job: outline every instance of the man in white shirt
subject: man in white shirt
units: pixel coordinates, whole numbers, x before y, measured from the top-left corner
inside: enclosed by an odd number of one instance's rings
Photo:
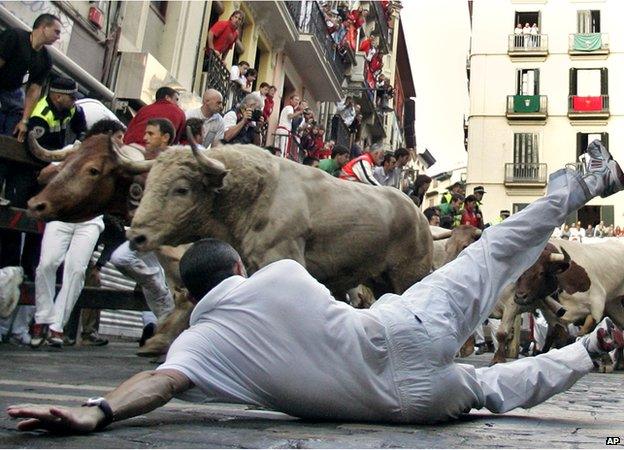
[[[241,88],[245,86],[247,82],[245,75],[250,66],[248,62],[244,61],[240,61],[238,65],[233,65],[230,70],[230,81],[239,84]]]
[[[224,130],[224,142],[230,144],[236,143],[261,145],[261,132],[264,121],[260,107],[260,97],[255,94],[248,94],[238,106],[227,113],[223,116]]]
[[[396,160],[395,156],[392,154],[385,154],[382,165],[378,166],[373,169],[373,175],[380,185],[385,186],[391,186],[394,179],[393,175],[395,170]]]
[[[282,157],[288,153],[290,148],[291,140],[292,120],[302,115],[303,113],[303,108],[300,108],[300,97],[296,94],[292,94],[286,103],[280,114],[278,126],[276,130],[275,145],[276,147],[280,148]]]
[[[220,145],[220,141],[224,138],[225,126],[223,118],[220,114],[223,108],[223,98],[220,92],[215,89],[207,89],[204,93],[202,99],[202,106],[185,112],[187,119],[192,118],[197,118],[203,120],[202,135],[202,143],[204,147],[208,148],[212,146]]]
[[[591,156],[586,175],[565,168],[551,174],[547,195],[498,225],[485,230],[481,238],[465,250],[457,259],[436,271],[401,294],[385,294],[368,310],[357,309],[338,301],[296,261],[284,260],[270,264],[248,278],[238,253],[226,243],[208,238],[195,243],[180,261],[181,276],[193,299],[201,298],[191,316],[190,327],[172,344],[165,363],[156,370],[135,375],[103,398],[91,399],[81,408],[21,405],[8,407],[9,416],[28,418],[17,425],[22,432],[36,429],[87,432],[100,429],[115,421],[146,413],[193,388],[200,389],[203,401],[245,403],[282,411],[293,416],[312,419],[409,423],[433,423],[456,418],[474,408],[485,408],[496,413],[535,406],[569,387],[593,369],[592,358],[624,346],[623,332],[606,317],[593,332],[561,350],[480,369],[454,362],[454,355],[490,311],[509,282],[519,277],[540,255],[553,227],[597,195],[607,196],[624,189],[624,173],[603,146],[590,148]]]

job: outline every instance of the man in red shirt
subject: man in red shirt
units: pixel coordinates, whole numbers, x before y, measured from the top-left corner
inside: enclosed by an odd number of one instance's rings
[[[214,24],[210,29],[208,35],[208,41],[206,51],[207,54],[210,49],[214,50],[221,59],[225,59],[228,52],[236,41],[239,35],[239,28],[242,24],[244,19],[244,12],[237,10],[231,14],[229,20],[221,20]]]
[[[182,135],[186,119],[185,113],[177,104],[179,99],[179,95],[177,91],[169,87],[161,87],[156,92],[156,100],[153,104],[147,105],[140,109],[137,114],[129,123],[124,139],[124,144],[128,145],[133,143],[143,145],[146,126],[149,119],[166,118],[172,123],[176,131],[176,135],[173,143],[177,143]]]

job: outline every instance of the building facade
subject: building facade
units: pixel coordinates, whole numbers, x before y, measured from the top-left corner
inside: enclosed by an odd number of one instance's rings
[[[548,174],[570,163],[575,163],[592,140],[600,138],[616,158],[624,158],[624,151],[619,144],[624,136],[624,91],[618,82],[624,63],[624,32],[618,23],[624,6],[619,0],[544,0],[538,1],[512,0],[498,1],[476,0],[472,2],[472,32],[470,62],[470,115],[468,121],[468,138],[467,191],[471,192],[474,185],[483,185],[487,191],[483,207],[486,221],[496,216],[501,209],[508,209],[515,213],[546,192]],[[608,225],[624,223],[624,198],[617,195],[604,199],[596,199],[567,219],[568,224],[578,219],[585,226],[603,221]]]

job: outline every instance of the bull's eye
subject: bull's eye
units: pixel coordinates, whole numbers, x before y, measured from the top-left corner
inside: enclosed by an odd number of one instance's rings
[[[189,189],[185,187],[179,187],[175,189],[174,193],[177,195],[183,196],[188,194],[189,193]]]
[[[89,174],[92,176],[97,176],[101,173],[100,172],[97,168],[93,167],[92,166],[89,170]]]

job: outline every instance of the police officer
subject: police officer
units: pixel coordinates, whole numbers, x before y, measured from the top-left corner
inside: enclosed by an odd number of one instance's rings
[[[67,143],[67,130],[70,129],[78,139],[86,130],[86,120],[82,109],[75,105],[77,90],[76,82],[70,78],[58,77],[51,81],[48,95],[38,101],[28,122],[28,130],[33,131],[39,143],[44,147],[50,149],[62,149]]]

